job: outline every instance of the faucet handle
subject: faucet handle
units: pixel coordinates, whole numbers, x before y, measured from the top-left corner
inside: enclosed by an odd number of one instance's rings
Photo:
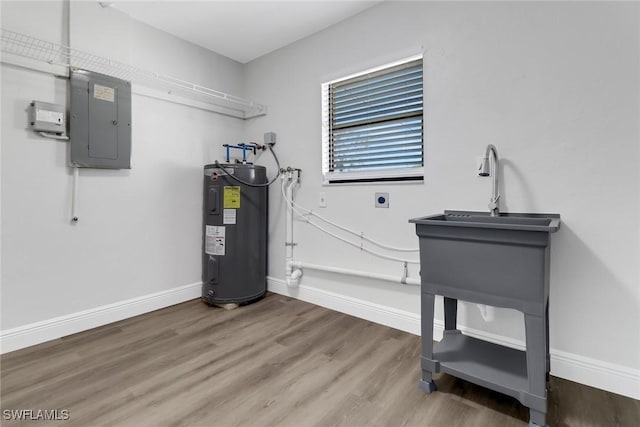
[[[498,201],[500,197],[500,193],[496,194],[495,198],[491,199],[488,205],[489,209],[492,210],[497,210],[498,208]]]

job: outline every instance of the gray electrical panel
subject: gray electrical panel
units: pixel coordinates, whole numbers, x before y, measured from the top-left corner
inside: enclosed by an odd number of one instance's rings
[[[131,87],[129,82],[97,73],[75,69],[71,71],[70,160],[72,165],[77,167],[123,169],[130,169],[131,147]]]

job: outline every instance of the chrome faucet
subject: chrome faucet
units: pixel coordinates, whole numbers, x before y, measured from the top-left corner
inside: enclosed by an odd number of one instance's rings
[[[499,214],[498,200],[500,196],[498,192],[498,156],[496,147],[490,143],[486,149],[485,154],[479,169],[479,176],[492,176],[492,193],[490,201],[488,205],[491,216],[498,216]]]

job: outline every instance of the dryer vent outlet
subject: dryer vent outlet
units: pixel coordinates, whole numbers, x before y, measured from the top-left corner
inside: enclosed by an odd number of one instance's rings
[[[381,193],[377,192],[376,194],[375,192],[375,207],[378,208],[388,208],[389,206],[389,193]]]

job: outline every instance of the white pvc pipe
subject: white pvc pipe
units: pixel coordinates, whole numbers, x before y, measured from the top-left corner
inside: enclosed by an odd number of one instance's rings
[[[293,190],[295,183],[291,171],[282,177],[281,191],[286,206],[285,225],[285,274],[287,286],[293,288],[298,287],[301,276],[302,278],[304,268],[341,274],[368,278],[417,286],[421,284],[420,279],[416,279],[407,277],[407,264],[414,262],[397,259],[404,262],[404,274],[400,276],[385,275],[341,268],[331,267],[314,264],[297,262],[293,262],[293,252],[294,248],[293,239],[293,213],[294,209]],[[323,231],[343,241],[349,242],[319,227]],[[316,225],[307,221],[312,225]]]
[[[400,262],[407,264],[419,264],[419,261],[409,260],[387,255],[379,252],[374,251],[356,243],[336,234],[313,222],[308,217],[308,216],[300,212],[295,206],[299,206],[287,195],[285,191],[284,180],[281,188],[282,196],[286,203],[288,209],[292,210],[292,217],[294,212],[308,224],[328,235],[334,238],[359,249],[362,251],[383,259]],[[335,225],[339,228],[345,229],[339,225]],[[362,239],[366,241],[370,239]]]
[[[292,210],[288,203],[287,204],[286,214],[285,221],[285,256],[286,262],[285,269],[286,267],[285,273],[287,285],[290,285],[290,280],[292,271],[291,266],[291,261],[293,256],[292,235]],[[289,181],[285,184],[285,194],[288,200],[292,192],[292,182],[289,178]]]
[[[71,219],[72,223],[76,223],[78,221],[77,212],[77,193],[79,174],[79,168],[74,166],[73,171],[72,193],[71,208]]]
[[[292,211],[287,202],[286,206],[285,225],[285,257],[289,262],[291,255],[291,247],[289,244],[291,241],[291,228],[290,224],[292,223]],[[291,181],[281,183],[283,187],[283,196],[287,197],[290,190],[291,185]],[[290,267],[288,264],[286,272],[287,278],[291,274]]]
[[[382,243],[370,238],[366,237],[363,232],[358,232],[349,228],[345,227],[330,220],[318,214],[312,210],[304,207],[296,203],[291,199],[289,200],[294,209],[296,208],[305,212],[309,215],[311,215],[332,226],[349,233],[358,237],[362,240],[369,242],[378,247],[395,251],[400,252],[419,252],[419,248],[401,248],[388,245]]]
[[[303,275],[301,269],[292,269],[293,252],[294,248],[293,243],[293,210],[289,201],[293,199],[293,189],[295,182],[290,171],[286,176],[287,182],[282,182],[283,195],[285,199],[286,206],[285,227],[285,264],[285,273],[287,286],[294,288],[294,287],[298,287],[300,278]]]
[[[331,273],[347,275],[368,278],[411,285],[420,286],[420,279],[380,274],[343,268],[326,266],[298,261],[293,261],[289,264],[291,268],[303,269],[306,268],[319,271],[331,272]]]

